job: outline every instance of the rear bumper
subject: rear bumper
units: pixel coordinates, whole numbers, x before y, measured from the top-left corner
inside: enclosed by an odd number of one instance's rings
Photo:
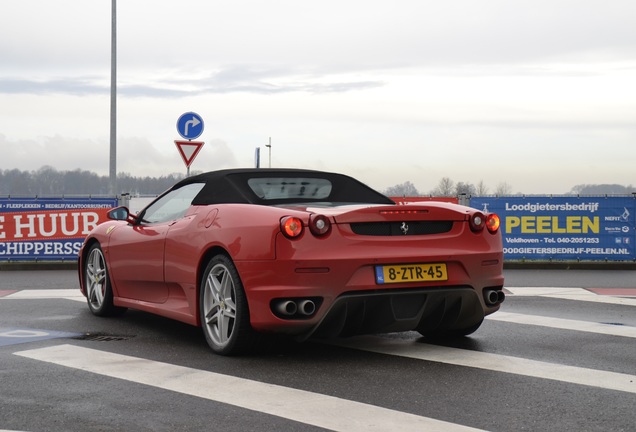
[[[502,263],[497,254],[491,256],[480,254],[472,259],[452,260],[436,257],[425,262],[446,262],[450,279],[443,282],[426,282],[399,284],[376,284],[374,266],[367,261],[341,260],[330,262],[286,261],[236,263],[245,289],[249,307],[252,327],[258,331],[292,334],[304,338],[309,336],[332,337],[362,334],[417,330],[423,333],[460,330],[479,325],[485,316],[499,309],[499,305],[486,305],[483,292],[487,289],[502,290],[503,284]],[[309,316],[288,318],[277,316],[272,310],[274,302],[279,299],[306,299],[319,299],[315,312]]]
[[[458,332],[479,326],[484,318],[484,310],[474,289],[467,287],[452,287],[450,288],[433,288],[418,290],[395,290],[387,292],[351,293],[344,294],[336,299],[321,321],[301,336],[305,338],[311,336],[326,338],[349,336],[364,334],[396,332],[416,330],[423,334],[433,334]]]
[[[463,224],[456,224],[452,231],[442,234],[421,236],[385,237],[354,235],[342,227],[335,228],[327,238],[317,238],[308,235],[298,240],[290,240],[279,235],[276,241],[276,259],[267,261],[234,260],[247,295],[252,327],[258,331],[279,332],[298,335],[320,334],[335,335],[397,331],[432,328],[445,329],[466,329],[481,322],[485,316],[498,310],[499,304],[486,305],[483,290],[501,290],[503,286],[503,254],[500,236],[473,233]],[[381,284],[376,281],[376,267],[381,265],[436,264],[446,264],[448,280]],[[272,302],[281,299],[296,299],[319,298],[315,312],[308,316],[296,317],[277,316],[272,310]]]

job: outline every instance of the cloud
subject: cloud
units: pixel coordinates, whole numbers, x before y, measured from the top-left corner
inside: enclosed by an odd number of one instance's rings
[[[61,79],[35,80],[31,79],[4,78],[0,78],[0,93],[11,94],[42,94],[46,93],[53,94],[66,94],[78,96],[99,94],[104,95],[110,92],[110,88],[97,84],[90,78],[85,77],[83,78]]]
[[[205,152],[200,154],[195,161],[195,166],[204,171],[208,171],[227,168],[233,168],[239,166],[239,163],[236,156],[228,144],[225,140],[213,139],[204,145],[207,147]]]
[[[88,139],[80,139],[56,135],[33,139],[11,140],[4,135],[0,134],[0,148],[2,155],[2,167],[29,171],[36,170],[43,166],[54,166],[58,170],[72,170],[79,169],[100,172],[104,166],[104,160],[108,161],[108,143],[103,141]],[[56,157],[62,153],[65,157]]]
[[[220,94],[237,92],[259,94],[270,94],[296,92],[319,93],[338,93],[376,88],[386,84],[381,80],[339,81],[327,76],[305,76],[287,75],[280,71],[272,70],[265,71],[259,68],[242,66],[224,69],[201,78],[191,77],[182,78],[180,73],[174,72],[169,77],[146,84],[117,83],[117,95],[133,97],[176,98],[207,94]],[[94,77],[76,77],[78,78],[50,79],[0,78],[0,93],[11,94],[64,94],[80,96],[87,95],[104,95],[110,93],[110,83],[106,76],[99,80]]]
[[[44,166],[51,166],[60,171],[70,171],[78,169],[95,172],[101,175],[107,175],[109,169],[110,143],[104,140],[76,139],[59,135],[35,139],[12,141],[0,133],[0,147],[3,157],[0,169],[18,169],[22,171],[35,171]],[[157,146],[147,139],[139,137],[123,137],[117,143],[117,158],[116,167],[118,173],[127,173],[133,176],[153,176],[157,177],[179,172],[185,172],[185,167],[175,146]],[[205,150],[199,153],[191,168],[204,171],[235,167],[240,165],[233,151],[225,140],[213,139],[205,143]],[[65,154],[63,158],[56,157],[52,159],[51,155]]]
[[[635,183],[633,172],[636,94],[636,33],[633,29],[636,4],[633,0],[585,0],[484,1],[358,0],[326,0],[312,4],[295,0],[218,2],[132,0],[118,3],[118,171],[149,175],[186,171],[172,140],[178,138],[175,123],[181,112],[196,111],[206,119],[205,147],[191,166],[194,171],[253,164],[254,148],[274,138],[272,166],[297,166],[321,168],[355,174],[379,189],[412,180],[421,191],[431,190],[441,177],[449,176],[457,181],[487,181],[491,187],[504,180],[523,192],[563,192],[576,183]],[[37,169],[48,164],[59,170],[82,168],[105,174],[109,162],[110,2],[31,0],[0,8],[0,135],[1,168]]]

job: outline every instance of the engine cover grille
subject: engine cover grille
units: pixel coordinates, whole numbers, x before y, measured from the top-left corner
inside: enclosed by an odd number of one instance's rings
[[[448,232],[452,229],[453,221],[411,221],[409,222],[368,222],[352,223],[351,228],[354,233],[359,235],[374,236],[402,236],[439,234]]]

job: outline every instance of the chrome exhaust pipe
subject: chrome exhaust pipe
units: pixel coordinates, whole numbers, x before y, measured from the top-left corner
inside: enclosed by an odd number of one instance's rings
[[[298,311],[300,314],[308,316],[313,314],[315,312],[316,308],[315,303],[311,300],[301,300],[298,304]]]
[[[497,291],[493,290],[485,290],[483,293],[484,298],[486,305],[491,306],[493,306],[497,304],[499,300],[499,295]]]
[[[498,297],[498,303],[502,303],[505,299],[505,293],[502,291],[497,291]]]
[[[296,303],[290,300],[284,300],[276,302],[275,306],[275,310],[280,314],[286,316],[290,316],[296,314],[298,310]]]

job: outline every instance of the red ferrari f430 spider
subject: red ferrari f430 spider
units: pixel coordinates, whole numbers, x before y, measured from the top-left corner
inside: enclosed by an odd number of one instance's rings
[[[99,316],[115,315],[131,308],[153,313],[201,327],[211,350],[228,356],[248,351],[267,333],[287,334],[301,340],[311,337],[333,337],[414,330],[428,337],[464,336],[477,330],[486,316],[498,310],[503,298],[503,250],[498,216],[456,204],[435,202],[401,205],[347,175],[296,169],[232,169],[199,174],[180,181],[135,215],[123,206],[109,211],[109,220],[96,227],[85,240],[79,254],[80,286],[92,313]]]

